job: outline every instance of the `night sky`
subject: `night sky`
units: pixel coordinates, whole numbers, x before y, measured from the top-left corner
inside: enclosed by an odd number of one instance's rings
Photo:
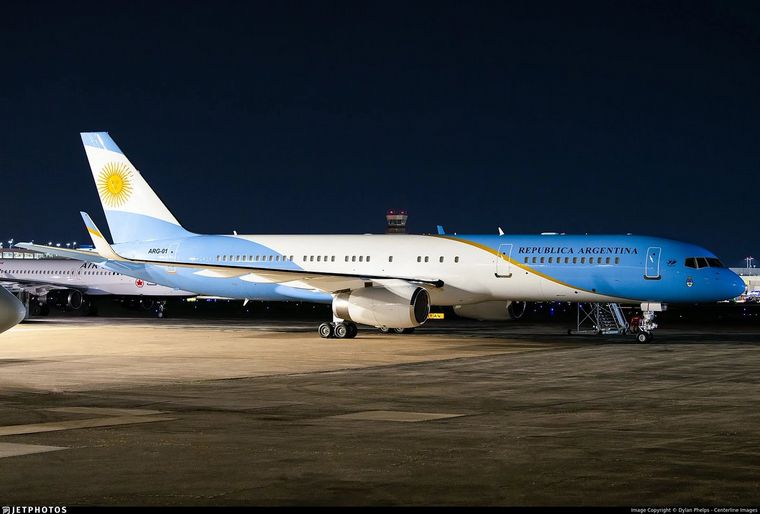
[[[0,17],[0,213],[0,239],[86,241],[79,210],[87,210],[104,229],[105,221],[78,132],[107,130],[187,229],[207,233],[382,233],[386,208],[407,208],[412,232],[434,232],[436,223],[458,233],[495,232],[500,225],[508,233],[638,233],[677,238],[705,245],[731,265],[741,265],[743,256],[760,253],[758,233],[760,150],[760,2],[443,2],[425,2],[106,2],[5,3]]]

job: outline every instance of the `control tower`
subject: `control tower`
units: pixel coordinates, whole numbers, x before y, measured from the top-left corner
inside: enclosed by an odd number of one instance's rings
[[[386,226],[386,233],[406,233],[406,226],[408,215],[406,210],[400,210],[392,209],[387,211],[386,216],[387,225]]]

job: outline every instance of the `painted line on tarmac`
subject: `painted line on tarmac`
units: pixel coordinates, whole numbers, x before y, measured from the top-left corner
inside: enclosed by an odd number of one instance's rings
[[[18,425],[0,426],[0,436],[17,435],[80,429],[146,423],[165,421],[174,421],[176,418],[156,416],[120,416],[118,417],[110,417],[79,420],[50,422],[24,425]]]
[[[42,453],[68,449],[67,447],[48,446],[10,443],[0,443],[0,459],[10,457]]]

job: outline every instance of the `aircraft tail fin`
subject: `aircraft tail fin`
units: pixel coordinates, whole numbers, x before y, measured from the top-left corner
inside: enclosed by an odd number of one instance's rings
[[[184,229],[112,139],[107,132],[80,133],[82,140],[107,220],[114,244],[135,241],[179,238],[194,235]]]

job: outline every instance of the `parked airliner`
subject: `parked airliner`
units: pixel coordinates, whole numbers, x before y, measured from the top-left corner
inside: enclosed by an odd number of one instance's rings
[[[332,302],[333,320],[318,327],[322,337],[355,337],[356,323],[383,328],[411,329],[425,322],[431,305],[464,306],[471,315],[481,309],[492,312],[494,302],[501,302],[505,313],[512,301],[616,302],[641,304],[643,318],[638,328],[640,342],[651,340],[655,315],[667,302],[710,302],[737,297],[745,287],[740,277],[724,267],[713,253],[695,244],[648,236],[626,235],[495,235],[199,235],[184,229],[106,132],[82,133],[82,139],[113,240],[111,247],[87,214],[82,213],[87,228],[105,265],[124,273],[145,276],[158,283],[202,294],[241,298],[256,298],[256,291],[264,285],[287,288],[309,299]],[[17,246],[66,255],[76,251],[21,243]]]
[[[30,306],[31,313],[46,315],[52,306],[67,311],[83,310],[89,313],[95,313],[88,297],[109,295],[136,300],[147,309],[155,307],[156,314],[162,318],[164,314],[165,300],[170,297],[188,297],[197,295],[190,292],[133,277],[100,267],[93,263],[67,259],[1,259],[0,264],[0,285],[4,286],[12,291],[30,295],[33,299]],[[92,255],[103,261],[95,252],[88,252]]]

